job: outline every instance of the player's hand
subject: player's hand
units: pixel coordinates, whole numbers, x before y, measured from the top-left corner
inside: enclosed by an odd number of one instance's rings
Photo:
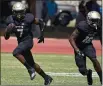
[[[15,26],[16,25],[12,23],[8,25],[7,28],[7,33],[11,33],[13,29]]]
[[[39,43],[43,42],[44,44],[44,36],[41,36],[37,39],[39,39],[38,43]]]
[[[5,30],[4,37],[7,41],[10,37],[10,33],[11,34],[13,29],[15,26],[16,25],[12,23],[10,24],[9,24]]]
[[[79,50],[75,52],[81,57],[79,58],[82,58],[84,57],[84,53],[81,51]]]
[[[38,43],[39,43],[43,42],[44,44],[44,32],[42,31],[41,30],[41,34],[39,38],[37,39],[39,39]]]

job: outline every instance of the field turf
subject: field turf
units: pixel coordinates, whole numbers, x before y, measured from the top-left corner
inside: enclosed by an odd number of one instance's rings
[[[45,72],[53,77],[53,83],[52,81],[51,86],[58,86],[56,85],[63,86],[88,86],[87,83],[86,77],[83,77],[78,71],[77,67],[75,63],[74,56],[70,55],[65,55],[49,54],[33,54],[35,60],[41,67]],[[42,77],[37,74],[34,80],[32,81],[30,80],[29,75],[25,67],[14,57],[13,57],[11,53],[1,53],[1,85],[24,85],[29,86],[31,85],[36,86],[40,85],[38,86],[43,86],[44,81]],[[93,86],[101,86],[97,75],[96,72],[95,72],[91,62],[88,58],[87,61],[87,67],[92,69],[93,71]],[[98,57],[99,62],[101,63],[101,57]]]

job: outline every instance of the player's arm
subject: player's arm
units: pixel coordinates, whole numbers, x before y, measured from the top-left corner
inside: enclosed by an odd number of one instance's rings
[[[10,37],[11,32],[12,34],[12,29],[16,26],[12,23],[10,23],[6,28],[5,30],[4,37],[7,41]]]
[[[79,32],[76,28],[71,35],[69,39],[70,44],[71,44],[75,51],[78,51],[79,49],[76,44],[75,42],[77,37],[78,37],[79,33]]]
[[[82,53],[77,46],[75,40],[76,42],[76,40],[79,35],[79,33],[80,33],[78,29],[75,29],[73,33],[71,35],[69,39],[70,44],[71,44],[75,51],[81,58],[84,57],[83,51]]]
[[[34,23],[38,25],[39,25],[41,31],[44,31],[45,24],[42,19],[35,18],[35,19]]]
[[[35,18],[35,22],[34,23],[38,25],[39,25],[41,33],[41,34],[39,38],[40,40],[37,42],[39,43],[43,42],[44,44],[44,32],[45,24],[42,19],[39,19]]]

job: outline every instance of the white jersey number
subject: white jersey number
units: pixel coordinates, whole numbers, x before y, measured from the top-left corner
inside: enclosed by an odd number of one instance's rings
[[[23,29],[18,29],[16,30],[20,33],[20,37],[22,37],[23,31]]]

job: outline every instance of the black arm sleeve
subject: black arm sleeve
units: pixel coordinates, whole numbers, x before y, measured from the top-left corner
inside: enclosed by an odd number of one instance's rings
[[[10,37],[10,33],[7,31],[7,27],[4,34],[4,37],[7,41]]]
[[[42,19],[39,19],[39,26],[41,31],[44,31],[45,25],[45,24]]]
[[[6,22],[7,27],[6,27],[4,35],[4,37],[7,41],[10,37],[10,36],[12,28],[9,24],[10,24],[14,23],[12,15],[11,15],[7,17]]]

